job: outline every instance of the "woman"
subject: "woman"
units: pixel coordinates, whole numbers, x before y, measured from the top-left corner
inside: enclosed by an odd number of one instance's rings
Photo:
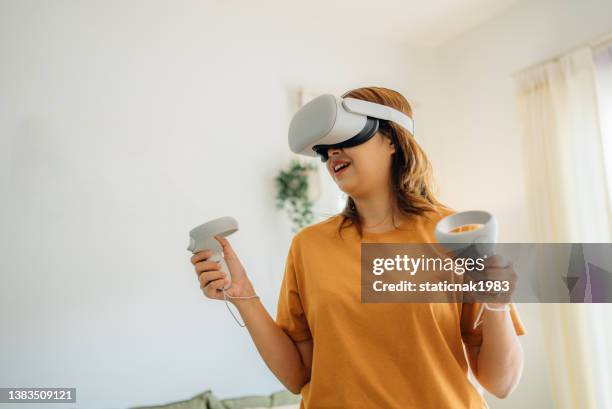
[[[257,348],[269,368],[290,391],[302,394],[301,408],[466,408],[482,409],[487,404],[467,378],[468,362],[479,383],[491,393],[501,398],[507,396],[520,380],[523,364],[523,353],[517,336],[525,332],[514,306],[484,310],[481,326],[473,327],[480,305],[455,303],[385,303],[365,304],[360,302],[360,242],[433,242],[436,222],[453,211],[440,204],[433,194],[429,161],[410,133],[393,122],[381,121],[379,132],[362,144],[345,148],[330,148],[322,154],[330,174],[340,189],[348,195],[347,205],[341,213],[301,230],[292,240],[280,293],[276,320],[272,319],[257,298],[244,268],[227,240],[219,237],[232,278],[231,288],[226,292],[241,314]],[[227,282],[217,263],[206,261],[211,253],[204,251],[192,256],[192,260],[205,296],[224,300],[223,288]],[[411,107],[403,96],[389,89],[372,87],[353,90],[344,96],[390,106],[412,117]],[[490,262],[486,270],[503,274],[514,274],[511,266]],[[335,170],[341,162],[349,165]]]

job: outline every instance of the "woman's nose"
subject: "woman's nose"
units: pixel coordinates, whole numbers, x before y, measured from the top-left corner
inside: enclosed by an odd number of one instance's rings
[[[330,156],[337,154],[339,154],[340,153],[342,148],[338,148],[330,147],[328,150],[328,156],[332,157]]]

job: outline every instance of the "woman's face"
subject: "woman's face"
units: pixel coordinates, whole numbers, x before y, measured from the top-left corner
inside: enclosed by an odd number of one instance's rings
[[[392,155],[396,149],[389,138],[378,132],[371,139],[357,146],[344,148],[328,148],[328,157],[326,164],[327,168],[333,179],[342,191],[354,198],[366,195],[388,185]],[[340,164],[340,168],[336,169]]]

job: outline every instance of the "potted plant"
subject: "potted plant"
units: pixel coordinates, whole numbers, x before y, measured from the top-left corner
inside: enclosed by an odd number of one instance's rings
[[[278,209],[286,209],[293,226],[292,231],[295,232],[311,223],[315,217],[312,211],[315,198],[314,197],[317,186],[313,186],[317,176],[317,168],[314,163],[304,162],[297,159],[292,159],[287,170],[281,169],[275,179],[277,192],[276,200]]]

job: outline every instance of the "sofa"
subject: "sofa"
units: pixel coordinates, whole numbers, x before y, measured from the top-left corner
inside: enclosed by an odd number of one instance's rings
[[[214,396],[211,390],[207,390],[187,400],[174,402],[166,404],[154,406],[141,406],[129,408],[130,409],[265,409],[269,408],[280,409],[299,409],[301,397],[286,390],[275,392],[269,395],[253,395],[234,398],[219,399]]]

